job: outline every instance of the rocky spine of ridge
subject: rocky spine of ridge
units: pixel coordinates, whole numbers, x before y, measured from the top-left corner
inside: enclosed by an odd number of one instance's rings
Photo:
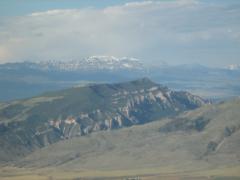
[[[32,108],[27,109],[24,101],[18,104],[10,105],[0,110],[0,114],[1,118],[6,120],[6,115],[16,120],[6,123],[1,123],[0,128],[3,129],[0,134],[1,137],[0,142],[2,148],[1,151],[7,151],[4,153],[11,153],[16,155],[10,157],[22,156],[35,149],[40,148],[64,139],[68,139],[73,137],[86,135],[93,132],[104,130],[110,130],[140,124],[146,123],[166,117],[172,116],[184,111],[194,109],[203,105],[207,102],[199,97],[186,92],[176,92],[155,83],[146,78],[126,83],[91,85],[87,87],[71,89],[60,92],[55,92],[62,98],[49,101],[51,102],[38,103]],[[96,99],[92,102],[87,102],[91,104],[86,105],[86,101],[81,98],[92,98],[94,96]],[[60,112],[54,112],[53,104],[55,104],[55,109]],[[49,115],[45,113],[51,108]],[[55,99],[49,95],[48,99]],[[19,149],[12,148],[12,144]],[[20,117],[23,121],[17,121]],[[79,99],[76,98],[81,95]],[[27,101],[34,101],[34,99]],[[16,114],[10,114],[16,112]]]

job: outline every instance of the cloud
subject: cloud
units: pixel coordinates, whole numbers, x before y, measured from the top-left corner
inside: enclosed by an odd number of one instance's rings
[[[230,47],[239,48],[240,37],[239,8],[231,6],[227,7],[222,5],[205,3],[193,0],[180,0],[178,1],[153,1],[133,2],[122,5],[108,7],[101,9],[88,8],[82,9],[57,9],[40,12],[35,12],[29,15],[0,20],[0,62],[4,62],[28,60],[46,60],[51,59],[68,60],[82,58],[87,56],[98,55],[132,56],[149,61],[165,60],[171,63],[183,63],[195,61],[200,61],[207,56],[201,54],[203,51],[209,53],[211,58],[214,56],[210,53],[215,53],[219,51],[219,58],[215,57],[218,61],[222,59],[222,64],[226,55],[222,57],[221,52],[226,52]],[[232,51],[236,56],[231,55],[233,61],[237,61],[235,57],[239,57],[239,53]],[[217,63],[213,58],[212,64]],[[205,63],[209,63],[208,58]]]

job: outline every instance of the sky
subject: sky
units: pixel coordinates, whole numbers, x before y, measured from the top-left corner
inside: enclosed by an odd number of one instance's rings
[[[150,65],[157,65],[162,63],[175,64],[198,64],[221,67],[231,64],[240,64],[240,0],[166,0],[144,1],[116,0],[93,0],[89,1],[81,0],[0,0],[0,63],[26,61],[34,61],[57,60],[66,61],[74,59],[81,59],[89,56],[100,55],[123,57],[127,56],[137,58]]]

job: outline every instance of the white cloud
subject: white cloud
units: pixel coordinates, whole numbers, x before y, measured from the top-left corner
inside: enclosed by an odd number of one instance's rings
[[[195,52],[206,44],[212,47],[211,44],[222,42],[228,42],[228,45],[239,43],[240,17],[239,9],[232,10],[233,7],[226,8],[216,4],[212,5],[192,0],[181,0],[177,1],[155,1],[133,2],[122,5],[98,9],[89,8],[83,9],[56,9],[43,12],[35,12],[29,15],[7,19],[2,19],[2,26],[0,25],[0,62],[23,60],[72,59],[80,58],[97,54],[105,55],[124,56],[132,56],[144,59],[150,58],[155,59],[164,59],[176,63],[177,59],[181,59],[190,60],[191,56],[180,56],[182,48],[196,48],[192,50]],[[216,45],[215,49],[222,51],[221,48]]]

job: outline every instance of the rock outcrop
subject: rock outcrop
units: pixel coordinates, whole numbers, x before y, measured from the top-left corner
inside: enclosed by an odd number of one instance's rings
[[[172,116],[184,111],[194,109],[205,104],[207,102],[199,97],[186,92],[179,92],[173,91],[163,86],[154,83],[146,78],[126,83],[112,84],[105,84],[93,85],[44,94],[45,95],[39,97],[11,103],[0,109],[0,127],[1,131],[0,134],[1,138],[0,143],[3,151],[14,154],[19,153],[22,155],[37,148],[40,148],[64,139],[68,139],[73,137],[86,135],[93,132],[104,130],[110,130],[140,124],[146,123],[166,117]],[[18,149],[7,149],[13,142]]]

